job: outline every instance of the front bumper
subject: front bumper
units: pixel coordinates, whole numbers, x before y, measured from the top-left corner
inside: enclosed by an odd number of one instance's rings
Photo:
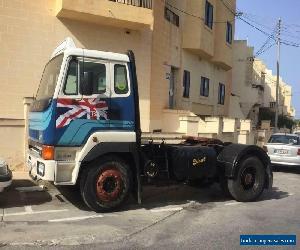
[[[11,185],[12,181],[12,172],[9,170],[7,175],[1,176],[0,177],[0,191],[1,193],[4,189],[5,188]]]
[[[51,160],[45,160],[43,159],[38,155],[30,151],[27,152],[26,161],[26,165],[30,175],[33,179],[49,181],[54,181],[55,176],[56,162],[57,161]]]
[[[283,165],[296,166],[300,166],[300,157],[289,157],[279,156],[269,155],[271,162],[274,165]]]
[[[274,160],[270,162],[274,165],[291,166],[300,166],[300,163],[296,163],[288,162],[274,161]]]

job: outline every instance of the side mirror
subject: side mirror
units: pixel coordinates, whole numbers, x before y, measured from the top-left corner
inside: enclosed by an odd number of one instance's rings
[[[85,72],[84,71],[82,80],[80,82],[80,91],[82,95],[92,95],[93,91],[93,76],[94,78],[93,72]]]

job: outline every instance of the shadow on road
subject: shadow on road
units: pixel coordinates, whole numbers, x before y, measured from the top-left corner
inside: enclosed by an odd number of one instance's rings
[[[300,166],[273,166],[273,171],[276,172],[292,173],[293,174],[300,174]]]
[[[289,193],[284,191],[282,191],[277,187],[273,187],[271,191],[266,191],[265,189],[265,191],[262,195],[257,201],[259,202],[260,201],[273,200],[277,200],[285,198],[289,196]]]
[[[210,187],[200,188],[187,185],[156,186],[144,186],[143,189],[142,204],[138,205],[135,199],[131,196],[127,203],[123,205],[120,211],[140,209],[141,208],[150,209],[172,205],[185,205],[187,202],[192,201],[198,202],[202,204],[211,202],[211,206],[215,202],[223,202],[231,199],[226,197],[225,196],[217,184]],[[75,188],[65,187],[57,187],[60,193],[73,205],[79,209],[87,211],[90,210],[84,204],[83,200],[81,198],[79,190]]]
[[[58,186],[56,187],[60,193],[64,198],[65,199],[77,208],[84,211],[90,211],[90,210],[84,203],[84,202],[81,197],[79,188],[76,186]]]
[[[119,211],[135,210],[141,208],[148,209],[152,209],[170,206],[183,206],[190,202],[200,203],[201,205],[194,209],[198,210],[207,209],[215,207],[217,203],[221,202],[232,201],[233,199],[224,195],[224,194],[217,183],[209,187],[194,187],[187,185],[155,186],[144,186],[143,189],[142,204],[138,205],[136,201],[131,197],[128,201]],[[67,187],[58,187],[58,189],[63,196],[71,203],[80,210],[89,211],[89,208],[87,208],[81,198],[79,190],[74,187],[73,188]],[[282,191],[277,187],[272,187],[274,188],[270,191],[265,190],[261,197],[256,202],[271,200],[277,200],[285,198],[289,196],[288,192]]]
[[[121,209],[121,211],[134,210],[142,208],[147,209],[152,209],[170,206],[184,206],[190,202],[194,202],[195,210],[199,210],[213,208],[218,203],[225,202],[233,199],[225,196],[218,184],[214,184],[208,187],[184,185],[180,185],[153,186],[144,186],[143,189],[142,204],[138,205],[136,201],[131,197],[127,203]],[[68,202],[77,208],[83,211],[89,211],[90,209],[86,207],[81,197],[79,189],[76,186],[72,187],[68,186],[64,187],[60,186],[56,187],[57,191],[54,194],[47,190],[38,192],[20,192],[14,189],[17,187],[27,187],[36,186],[36,183],[30,180],[15,180],[10,188],[5,192],[0,194],[0,208],[6,208],[21,207],[35,205],[40,205],[52,201],[53,199],[58,200],[63,204],[64,202]],[[257,202],[269,200],[277,200],[285,198],[289,196],[289,193],[281,190],[277,187],[273,187],[272,191],[264,191],[264,192]]]
[[[222,191],[217,184],[215,184],[209,187],[194,187],[187,185],[178,185],[167,187],[160,187],[150,186],[145,188],[143,198],[144,198],[144,202],[143,206],[150,209],[156,207],[155,206],[184,204],[189,201],[193,201],[201,203],[216,202],[223,202],[231,199],[226,197]]]
[[[31,187],[36,186],[36,183],[30,180],[13,180],[13,182],[11,186],[6,190],[2,193],[0,193],[0,208],[5,208],[3,209],[11,208],[29,206],[36,205],[40,205],[47,202],[50,202],[52,199],[51,195],[47,192],[46,191],[24,192],[20,192],[15,189],[15,188],[20,187]]]

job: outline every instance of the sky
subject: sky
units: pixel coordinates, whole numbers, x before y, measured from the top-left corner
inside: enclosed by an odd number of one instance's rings
[[[272,33],[280,17],[282,19],[283,29],[282,39],[290,41],[300,44],[300,0],[237,0],[237,10],[244,13],[242,17],[260,29],[269,34]],[[300,118],[300,64],[299,60],[300,56],[300,48],[283,45],[281,47],[280,70],[280,74],[285,82],[292,86],[292,99],[293,105],[296,109],[296,118]],[[242,21],[237,19],[236,24],[235,39],[242,39],[248,40],[248,45],[254,46],[256,52],[267,40],[268,36],[255,29]],[[276,46],[274,46],[258,57],[264,61],[268,67],[268,68],[273,70],[273,74],[276,75],[276,59],[277,53]]]

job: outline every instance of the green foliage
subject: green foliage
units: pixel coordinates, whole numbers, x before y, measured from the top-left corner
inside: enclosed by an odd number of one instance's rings
[[[262,109],[260,109],[259,116],[259,122],[261,125],[261,121],[264,120],[270,120],[271,122],[271,126],[274,127],[275,127],[275,112],[271,111],[270,109],[264,108]],[[285,127],[291,129],[297,124],[294,120],[288,117],[283,115],[279,115],[278,120],[278,126],[279,128],[283,128]],[[300,122],[299,119],[298,122]]]

